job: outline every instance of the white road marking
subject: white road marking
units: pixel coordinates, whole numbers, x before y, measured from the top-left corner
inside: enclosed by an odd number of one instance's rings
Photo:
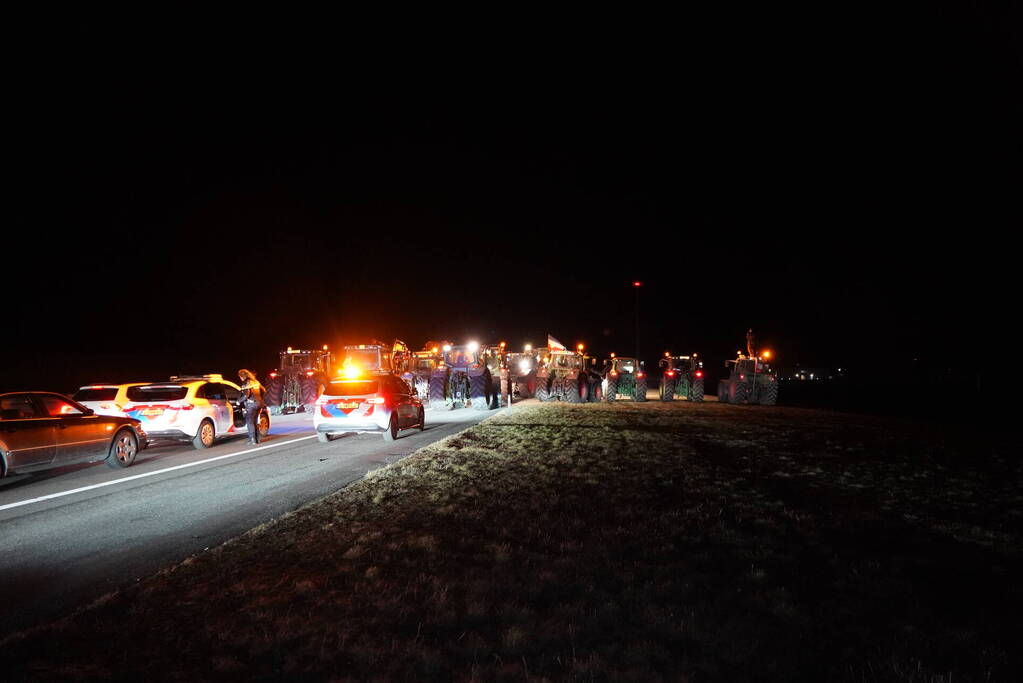
[[[263,450],[286,445],[313,438],[317,435],[313,434],[283,442],[270,444],[237,452],[149,472],[120,478],[110,481],[56,493],[18,502],[0,505],[0,511],[34,503],[57,498],[116,484],[195,466],[241,455],[245,455]]]

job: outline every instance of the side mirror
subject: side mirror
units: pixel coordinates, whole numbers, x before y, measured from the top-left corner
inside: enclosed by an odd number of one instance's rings
[[[95,411],[91,409],[86,409],[82,414],[87,417],[95,415]]]

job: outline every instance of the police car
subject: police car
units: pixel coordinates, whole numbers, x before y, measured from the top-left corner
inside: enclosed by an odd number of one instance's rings
[[[126,392],[128,403],[123,409],[123,414],[139,420],[151,440],[167,440],[190,441],[197,450],[211,447],[218,438],[246,433],[244,408],[238,405],[241,395],[239,385],[223,379],[219,373],[193,377],[171,377],[170,381],[129,387]],[[259,414],[257,425],[261,438],[268,433],[271,424],[265,407]]]
[[[320,442],[327,443],[333,436],[348,433],[381,432],[385,440],[392,441],[396,439],[400,430],[414,428],[425,429],[425,414],[423,405],[415,391],[398,376],[384,373],[364,373],[347,367],[343,375],[327,383],[322,394],[317,401],[313,417],[314,428]]]
[[[127,392],[129,388],[149,384],[145,382],[122,384],[95,384],[80,387],[71,397],[76,402],[92,410],[98,415],[123,416],[123,407],[128,403]]]

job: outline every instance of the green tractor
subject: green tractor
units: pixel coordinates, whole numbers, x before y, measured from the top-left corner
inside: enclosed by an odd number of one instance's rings
[[[647,400],[647,377],[643,368],[644,362],[635,358],[621,357],[611,354],[611,358],[605,361],[603,375],[602,387],[604,400],[612,402],[620,398],[630,398],[637,402],[643,402]]]
[[[736,360],[726,361],[726,367],[731,366],[729,377],[718,382],[718,400],[723,403],[773,405],[777,404],[779,384],[777,376],[766,362],[771,356],[770,351],[764,351],[758,355],[754,350],[752,329],[747,332],[747,354],[738,353]]]
[[[659,396],[661,401],[672,401],[677,398],[683,398],[693,402],[702,402],[704,398],[704,381],[703,362],[695,353],[690,356],[673,356],[668,351],[660,361],[662,372],[659,388]]]

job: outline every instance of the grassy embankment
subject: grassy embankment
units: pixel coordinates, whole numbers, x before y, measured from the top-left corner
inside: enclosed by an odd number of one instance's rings
[[[175,679],[294,677],[349,679],[564,679],[619,678],[647,680],[1007,680],[1019,674],[1023,507],[1018,444],[973,441],[928,425],[799,409],[624,402],[612,405],[523,405],[369,475],[364,481],[147,580],[72,617],[6,642],[0,649],[4,677]]]

